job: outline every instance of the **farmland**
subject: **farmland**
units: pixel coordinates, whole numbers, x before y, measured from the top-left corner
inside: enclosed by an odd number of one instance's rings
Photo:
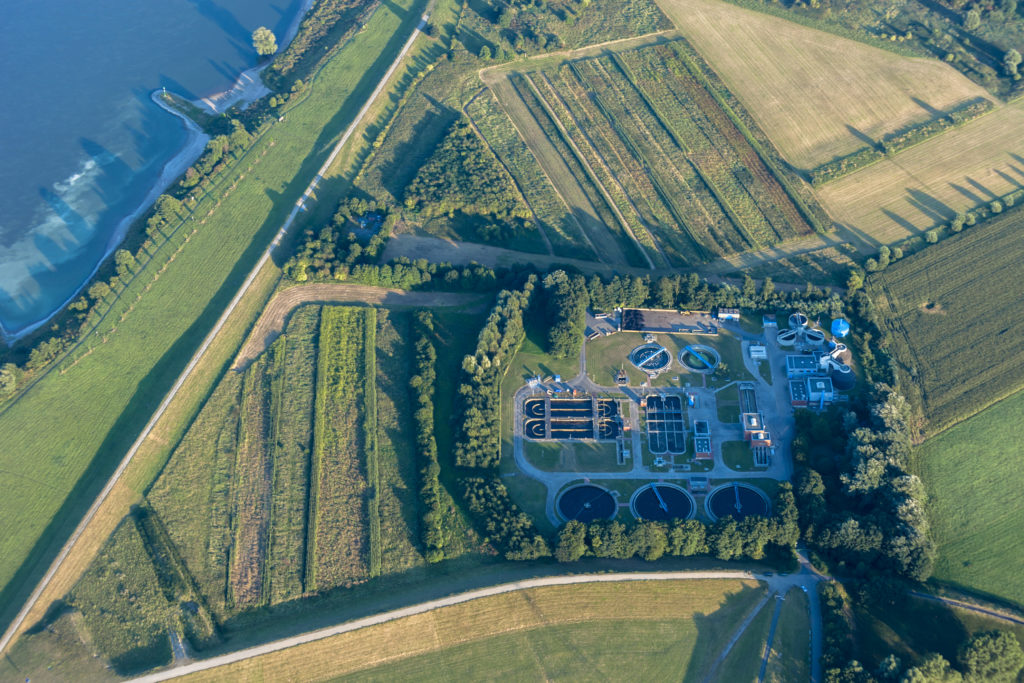
[[[891,244],[918,234],[938,224],[947,223],[956,214],[990,202],[1020,188],[1024,181],[1024,141],[1018,133],[1024,126],[1024,102],[1017,101],[1000,107],[991,113],[819,188],[817,192],[820,200],[838,222],[856,234],[864,235],[869,242]]]
[[[127,289],[104,330],[86,340],[79,357],[47,376],[0,416],[4,445],[0,461],[7,476],[2,509],[6,529],[0,544],[0,603],[5,622],[12,616],[94,496],[237,289],[333,144],[375,85],[417,20],[421,3],[399,3],[380,8],[362,29],[320,72],[302,100],[226,174],[214,192],[201,203],[200,216],[214,210],[194,233],[183,232],[167,250],[181,249],[163,272],[147,271]],[[247,171],[258,159],[258,175]],[[416,7],[407,13],[400,5]]]
[[[343,634],[195,675],[190,680],[222,680],[226,678],[311,679],[350,677],[365,680],[473,680],[514,677],[589,678],[597,674],[611,679],[624,678],[641,669],[649,679],[681,678],[700,681],[722,644],[764,592],[756,583],[727,580],[693,580],[579,585],[537,588],[475,600]]]
[[[1024,606],[1024,578],[1018,570],[1019,559],[1024,553],[1024,542],[1019,531],[1024,523],[1024,505],[1020,493],[1024,486],[1019,445],[1015,437],[1024,427],[1024,393],[1017,393],[964,422],[925,442],[914,454],[915,470],[923,480],[929,493],[929,515],[939,551],[934,574],[935,579]]]
[[[585,50],[558,61],[540,60],[534,69],[528,63],[512,71],[496,70],[483,76],[563,198],[580,197],[577,214],[595,216],[608,232],[590,238],[607,262],[615,262],[620,251],[634,265],[639,252],[648,265],[674,266],[699,263],[719,256],[775,244],[813,231],[805,197],[793,197],[799,181],[774,175],[779,167],[760,153],[768,153],[733,109],[694,53],[681,41],[660,42],[593,55]]]
[[[948,111],[963,102],[988,95],[985,90],[939,60],[909,58],[725,2],[706,0],[660,0],[659,4],[749,110],[789,162],[802,169],[810,169],[836,157],[847,155],[894,131],[933,118],[936,111]]]
[[[1024,382],[1024,350],[1013,342],[1022,335],[1021,303],[1016,288],[1006,284],[1020,281],[1022,273],[1019,232],[1020,214],[1016,210],[954,236],[897,263],[869,279],[869,290],[885,329],[892,334],[892,354],[910,381],[903,383],[910,399],[921,404],[929,433],[935,433],[1020,389]]]

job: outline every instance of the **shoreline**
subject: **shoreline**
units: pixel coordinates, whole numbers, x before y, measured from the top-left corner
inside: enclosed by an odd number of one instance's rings
[[[101,266],[121,244],[133,222],[150,209],[159,195],[190,167],[201,155],[209,138],[192,118],[163,102],[160,96],[163,88],[150,92],[150,98],[158,107],[179,119],[186,130],[186,141],[164,164],[159,175],[138,206],[119,221],[107,241],[102,258],[98,260],[90,273],[65,301],[41,318],[20,328],[11,330],[0,320],[0,339],[9,348],[18,341],[38,330],[67,308],[94,279]],[[240,102],[244,107],[270,92],[259,77],[260,72],[268,66],[272,60],[243,71],[229,88],[211,95],[193,100],[182,99],[211,114],[219,114]],[[286,49],[295,36],[302,21],[316,0],[304,0],[300,8],[281,41],[281,46],[275,55]]]

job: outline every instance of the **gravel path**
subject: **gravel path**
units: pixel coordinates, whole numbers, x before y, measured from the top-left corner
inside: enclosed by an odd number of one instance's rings
[[[487,300],[487,295],[432,292],[409,292],[401,290],[345,283],[320,283],[293,287],[277,292],[260,317],[233,365],[233,369],[242,370],[266,349],[282,332],[291,314],[297,307],[312,303],[350,303],[374,306],[397,307],[444,307],[473,306],[475,310],[480,310]]]

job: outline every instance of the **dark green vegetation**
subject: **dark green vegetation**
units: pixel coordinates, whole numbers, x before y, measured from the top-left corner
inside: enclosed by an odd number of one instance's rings
[[[454,124],[431,158],[417,173],[405,191],[405,207],[418,213],[423,220],[446,215],[453,219],[458,212],[460,222],[466,221],[475,223],[476,236],[480,241],[520,245],[531,238],[520,233],[536,228],[529,220],[532,215],[518,193],[511,179],[467,121],[461,120]]]
[[[932,435],[1024,387],[1024,349],[1014,342],[1024,331],[1019,297],[1015,288],[1007,285],[1018,281],[1022,273],[1019,228],[1024,215],[1016,208],[893,264],[879,274],[869,277],[867,287],[883,324],[888,345],[909,400],[927,421],[925,432]]]
[[[1019,75],[1020,51],[1024,43],[1024,18],[1016,0],[984,0],[980,3],[961,0],[938,0],[934,2],[904,3],[884,10],[871,0],[821,0],[811,3],[782,3],[785,9],[762,0],[731,0],[741,5],[774,13],[905,54],[936,57],[950,64],[970,78],[997,94],[1013,98],[1024,91]]]
[[[590,302],[583,276],[570,277],[564,271],[556,271],[543,279],[546,318],[548,322],[548,352],[556,358],[578,358],[584,340],[586,324],[586,312]]]
[[[706,66],[682,40],[611,54],[602,57],[579,59],[540,71],[513,74],[515,89],[550,138],[563,138],[555,147],[571,151],[570,167],[584,170],[590,185],[601,190],[591,201],[608,203],[621,228],[647,250],[653,261],[675,265],[698,262],[723,254],[758,248],[811,232],[815,217],[804,215],[805,199],[795,176],[782,177],[775,153],[764,141],[758,140],[734,109],[739,103],[726,101]]]
[[[835,561],[837,567],[863,578],[870,574],[899,576],[918,581],[925,581],[931,574],[935,551],[925,510],[927,499],[922,481],[908,472],[911,450],[909,410],[904,398],[884,385],[877,385],[862,413],[844,418],[836,408],[820,414],[800,409],[796,414],[796,436],[793,442],[796,490],[805,542]]]

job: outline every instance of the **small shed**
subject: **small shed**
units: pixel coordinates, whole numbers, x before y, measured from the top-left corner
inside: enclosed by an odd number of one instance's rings
[[[757,344],[751,344],[749,347],[749,354],[751,359],[757,361],[767,359],[767,348],[765,345]]]
[[[740,321],[740,313],[739,309],[731,308],[719,308],[716,314],[716,318],[720,321]]]

